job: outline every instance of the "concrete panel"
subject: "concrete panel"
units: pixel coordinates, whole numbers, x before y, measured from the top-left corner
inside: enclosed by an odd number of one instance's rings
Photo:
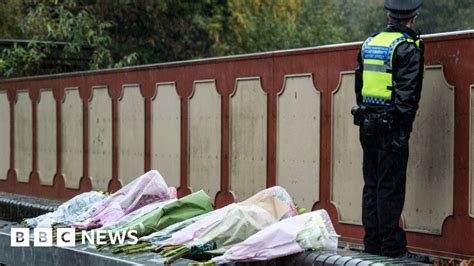
[[[174,83],[163,83],[157,84],[156,93],[152,103],[152,168],[158,170],[162,175],[169,186],[180,187],[180,152],[181,120],[180,98],[178,94]]]
[[[453,180],[454,126],[454,88],[446,83],[441,65],[426,68],[419,110],[414,124],[410,142],[410,158],[408,164],[406,200],[403,216],[406,230],[436,234],[440,234],[444,219],[453,213]]]
[[[236,201],[242,201],[266,187],[267,139],[267,94],[263,91],[259,78],[247,78],[243,79],[237,79],[235,93],[231,96],[230,105],[230,123],[231,133],[230,168],[231,174],[230,187],[236,197]]]
[[[319,200],[319,170],[320,138],[320,93],[314,87],[311,73],[299,75],[287,76],[284,83],[283,89],[278,98],[277,171],[277,184],[286,188],[297,204],[303,208],[311,209],[314,203]]]
[[[189,183],[191,188],[196,191],[203,189],[212,199],[220,189],[221,137],[221,98],[216,89],[215,81],[199,81],[194,84],[194,91],[189,102]]]
[[[108,183],[112,176],[112,102],[106,87],[98,87],[93,89],[93,93],[91,101],[89,105],[89,155],[90,157],[89,162],[90,170],[89,170],[92,181],[93,190],[98,190],[107,191]]]
[[[339,216],[339,222],[349,224],[354,224],[358,225],[362,224],[361,219],[362,193],[363,184],[362,165],[362,150],[359,140],[359,128],[353,124],[350,112],[351,107],[355,105],[354,84],[354,72],[341,72],[340,84],[337,89],[333,94],[332,101],[332,156],[331,187],[331,199],[333,204],[337,207]]]
[[[40,90],[39,101],[37,105],[37,134],[38,168],[39,175],[41,184],[46,185],[53,185],[53,181],[56,170],[56,156],[57,152],[56,145],[57,128],[56,113],[56,102],[51,89]]]
[[[65,90],[65,98],[62,107],[62,169],[66,187],[71,188],[79,188],[80,179],[83,174],[83,119],[82,100],[80,96],[78,88],[69,88]]]
[[[123,91],[123,95],[120,100],[119,145],[119,177],[123,182],[124,185],[129,183],[137,177],[144,173],[144,99],[141,94],[139,86],[134,85],[132,86],[124,86]]]
[[[17,91],[17,100],[15,106],[15,113],[14,117],[15,121],[15,167],[17,175],[17,180],[20,182],[28,182],[32,167],[32,105],[27,90]]]
[[[440,235],[443,222],[446,217],[452,214],[453,196],[454,93],[453,88],[446,84],[441,67],[430,67],[426,70],[421,101],[410,142],[410,157],[408,165],[406,197],[405,206],[403,217],[406,230]],[[354,77],[353,73],[343,73],[339,89],[334,93],[333,100],[332,200],[338,209],[341,223],[361,224],[361,196],[363,184],[362,169],[362,151],[358,138],[358,127],[352,125],[352,119],[349,110],[355,103],[355,98],[353,91]]]
[[[469,165],[470,173],[470,216],[474,218],[474,169],[473,171],[474,163],[474,145],[473,143],[474,135],[474,86],[473,84],[470,89],[470,143],[470,167]]]
[[[0,91],[0,151],[0,180],[5,180],[7,177],[7,173],[9,168],[10,158],[10,107],[6,91]]]
[[[454,89],[446,82],[441,65],[426,68],[422,94],[410,141],[410,157],[408,165],[405,208],[403,216],[406,230],[436,234],[441,234],[442,226],[444,219],[453,213],[453,162],[454,140]]]

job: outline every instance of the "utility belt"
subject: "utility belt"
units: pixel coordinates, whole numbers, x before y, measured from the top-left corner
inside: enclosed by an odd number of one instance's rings
[[[366,135],[381,135],[388,134],[394,131],[399,129],[400,123],[399,118],[392,113],[390,109],[386,108],[375,107],[364,105],[359,106],[354,106],[351,110],[353,117],[353,123],[358,126],[362,127]]]

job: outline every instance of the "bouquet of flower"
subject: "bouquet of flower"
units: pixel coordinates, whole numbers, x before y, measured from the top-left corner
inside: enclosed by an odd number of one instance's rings
[[[70,226],[84,221],[91,217],[92,213],[103,203],[107,196],[103,193],[93,191],[80,194],[60,205],[56,211],[47,213],[34,218],[26,219],[21,223],[25,226],[32,228],[49,228],[56,224],[61,224],[65,226]]]
[[[237,204],[242,206],[257,205],[265,209],[271,213],[277,220],[281,220],[298,215],[298,210],[292,198],[286,190],[282,187],[278,186],[274,186],[263,190],[257,193],[251,197]]]
[[[112,222],[105,226],[101,227],[100,226],[100,230],[109,230],[109,231],[125,227],[131,223],[140,219],[144,216],[153,211],[161,208],[167,204],[168,204],[177,200],[175,199],[170,199],[168,200],[151,203],[126,215],[118,220],[114,222]]]
[[[84,229],[90,229],[108,225],[118,220],[124,216],[140,208],[153,202],[164,201],[170,199],[170,190],[163,178],[157,170],[151,170],[130,183],[111,195],[94,213]]]
[[[297,214],[296,208],[287,192],[282,187],[273,187],[260,192],[243,202],[237,204],[228,210],[221,218],[209,225],[207,229],[198,233],[196,223],[190,225],[195,230],[186,233],[192,233],[193,240],[184,244],[176,245],[176,240],[174,234],[171,239],[166,240],[155,250],[165,257],[167,262],[170,262],[189,253],[194,254],[202,252],[221,254],[234,245],[243,241],[248,237],[269,225],[287,217],[291,217]],[[176,233],[178,235],[181,231]]]
[[[100,230],[109,231],[118,231],[115,229],[125,227],[134,222],[138,220],[143,216],[154,210],[158,209],[171,202],[176,201],[176,199],[170,199],[170,200],[159,202],[152,203],[147,205],[128,214],[116,222],[104,227],[101,227]],[[128,246],[125,243],[124,245],[117,245],[112,248],[113,253],[119,253],[124,251],[122,250]],[[140,242],[140,247],[144,247],[143,246]],[[134,247],[138,244],[135,244]]]
[[[201,190],[177,200],[171,200],[162,204],[158,203],[144,210],[139,210],[130,217],[123,219],[116,223],[100,229],[115,232],[125,232],[129,230],[137,230],[137,237],[145,236],[153,232],[161,230],[171,225],[208,212],[213,210],[211,199],[205,192]],[[102,245],[97,248],[103,247]]]
[[[308,250],[337,250],[338,237],[332,224],[329,216],[325,210],[318,210],[293,217],[283,220],[268,227],[251,236],[244,241],[232,247],[221,256],[213,258],[210,262],[203,263],[203,265],[219,264],[246,261],[259,261],[268,260],[293,254]]]
[[[140,237],[137,244],[126,244],[114,247],[112,252],[117,253],[123,252],[129,254],[143,252],[151,250],[156,247],[156,243],[160,243],[169,239],[176,233],[186,231],[181,229],[190,227],[191,224],[197,223],[205,221],[212,220],[216,212],[223,212],[221,211],[228,207],[224,207],[224,208],[216,210],[197,216],[191,218],[169,226],[159,231],[146,236]],[[187,234],[183,237],[188,237],[189,235]]]
[[[247,206],[256,205],[261,207],[272,213],[275,218],[279,220],[284,218],[293,216],[297,214],[295,206],[289,194],[282,187],[276,186],[261,191],[253,196],[244,201],[237,204],[233,203],[223,208],[211,212],[208,217],[206,217],[187,227],[173,234],[170,238],[165,240],[157,239],[151,239],[152,244],[159,246],[171,246],[182,245],[192,241],[195,238],[199,236],[203,232],[216,223],[221,222],[229,210],[233,209],[238,205]]]
[[[196,238],[209,228],[215,224],[222,221],[222,220],[230,210],[234,209],[238,204],[232,203],[222,208],[213,211],[207,216],[200,219],[194,223],[172,234],[170,238],[166,239],[162,239],[151,237],[149,241],[155,246],[175,246],[185,244],[190,242]]]
[[[222,219],[228,211],[237,205],[233,203],[224,207],[202,215],[194,217],[179,223],[170,226],[162,230],[140,238],[139,243],[131,245],[126,245],[116,248],[115,252],[123,252],[128,254],[155,250],[159,246],[174,246],[184,244],[189,242],[199,235],[212,225]]]
[[[255,206],[237,206],[227,213],[221,222],[215,224],[192,241],[184,245],[176,246],[164,246],[157,249],[160,255],[166,258],[165,262],[170,262],[189,253],[194,254],[205,252],[221,253],[233,245],[238,243],[269,225],[278,221],[272,215],[264,209],[254,205]]]

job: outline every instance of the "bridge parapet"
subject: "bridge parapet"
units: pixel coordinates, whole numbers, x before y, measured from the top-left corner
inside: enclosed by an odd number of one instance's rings
[[[181,196],[202,188],[213,197],[218,207],[243,199],[266,186],[283,185],[302,207],[328,209],[337,230],[345,240],[360,241],[363,235],[361,225],[361,154],[356,127],[352,125],[350,110],[355,101],[352,72],[360,43],[352,43],[302,49],[159,64],[117,69],[21,78],[0,81],[0,190],[36,196],[64,199],[92,189],[113,191],[148,169],[158,169],[172,186],[177,186]],[[420,251],[449,256],[474,256],[474,162],[471,142],[474,132],[474,93],[474,30],[424,36],[426,70],[421,102],[412,137],[403,225],[408,232],[409,245]]]

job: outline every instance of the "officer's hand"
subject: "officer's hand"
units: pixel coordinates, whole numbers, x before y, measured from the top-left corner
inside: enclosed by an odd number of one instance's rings
[[[405,148],[407,147],[409,138],[409,133],[402,129],[400,129],[398,133],[393,139],[391,145],[392,143],[392,148],[396,151],[400,151]]]
[[[359,126],[361,125],[363,118],[363,108],[357,105],[353,107],[352,106],[351,113],[353,116],[353,121],[354,125]]]

